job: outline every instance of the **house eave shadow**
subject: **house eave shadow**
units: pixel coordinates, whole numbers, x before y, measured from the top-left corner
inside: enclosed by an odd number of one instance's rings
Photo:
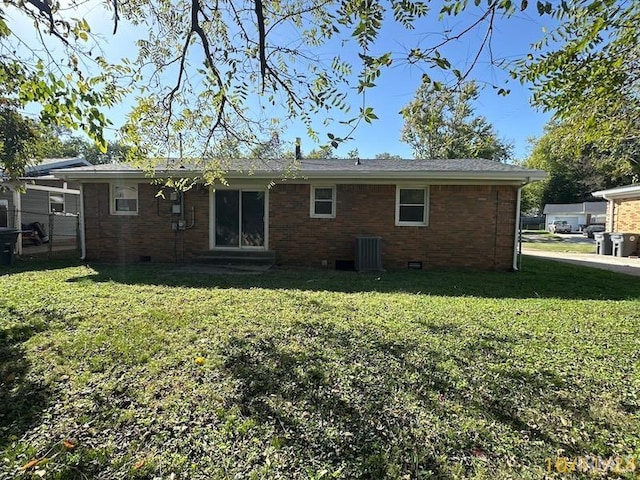
[[[74,282],[113,282],[132,285],[152,285],[187,288],[244,289],[260,288],[270,290],[324,291],[347,293],[371,292],[384,293],[401,293],[425,296],[470,297],[501,299],[524,299],[547,298],[571,300],[640,300],[640,278],[617,273],[533,258],[524,257],[521,272],[489,272],[466,270],[411,270],[361,273],[320,269],[301,269],[277,268],[260,275],[233,275],[198,273],[182,273],[176,264],[137,264],[133,265],[89,264],[94,273],[76,277],[68,280]]]

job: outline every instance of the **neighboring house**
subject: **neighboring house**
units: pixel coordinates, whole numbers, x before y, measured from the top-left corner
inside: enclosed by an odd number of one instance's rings
[[[80,192],[78,184],[72,184],[50,175],[50,170],[62,168],[70,168],[91,165],[84,158],[68,158],[66,159],[45,159],[39,164],[27,167],[25,176],[18,181],[10,182],[0,182],[0,226],[4,226],[22,229],[22,225],[28,225],[37,222],[41,223],[48,232],[50,214],[55,214],[55,235],[58,239],[63,238],[74,239],[77,233],[78,217],[80,210]],[[18,241],[17,246],[18,253],[22,252],[22,242]]]
[[[565,221],[572,227],[572,231],[578,231],[589,225],[599,223],[604,224],[606,212],[606,202],[582,202],[584,203],[564,204],[546,204],[542,213],[546,216],[546,220],[547,230],[555,221]]]
[[[301,160],[298,170],[287,173],[287,166],[279,162],[237,162],[225,175],[228,185],[217,185],[213,188],[199,185],[183,194],[175,193],[161,197],[144,172],[124,165],[98,165],[54,172],[57,177],[82,184],[82,250],[86,259],[113,262],[121,261],[196,262],[216,253],[228,255],[232,258],[264,254],[274,255],[276,264],[336,268],[354,265],[356,237],[366,237],[381,249],[382,267],[392,269],[445,267],[508,270],[516,267],[520,190],[524,184],[545,178],[544,172],[487,160]],[[156,171],[157,176],[187,177],[201,175],[197,170],[181,169]]]
[[[617,232],[640,233],[640,184],[636,184],[594,192],[594,196],[604,198],[607,202],[606,229],[609,232]]]

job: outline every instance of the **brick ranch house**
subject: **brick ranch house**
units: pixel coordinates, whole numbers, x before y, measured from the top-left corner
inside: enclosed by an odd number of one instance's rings
[[[185,192],[157,197],[158,187],[153,185],[143,171],[119,164],[101,165],[56,171],[56,177],[81,183],[81,238],[83,257],[89,260],[112,262],[196,262],[216,253],[234,256],[255,255],[260,252],[273,256],[276,264],[336,268],[354,266],[356,237],[377,238],[383,267],[389,269],[413,267],[423,268],[446,267],[497,270],[508,270],[517,268],[517,232],[521,186],[546,177],[544,172],[482,159],[449,160],[302,160],[292,174],[286,174],[282,162],[238,163],[240,169],[229,169],[225,175],[228,185],[198,186]],[[155,172],[160,177],[186,177],[198,175],[198,171],[182,168]]]
[[[617,232],[640,233],[640,184],[625,186],[594,192],[593,195],[607,200],[606,227],[606,231],[611,232]]]

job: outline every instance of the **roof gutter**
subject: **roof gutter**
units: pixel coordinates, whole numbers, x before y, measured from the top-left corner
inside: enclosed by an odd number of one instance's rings
[[[640,197],[640,189],[637,185],[632,187],[622,188],[593,192],[593,196],[601,197],[608,202],[608,206],[607,225],[606,229],[609,233],[614,231],[615,205],[615,200],[623,198],[633,198]]]
[[[26,183],[25,188],[28,190],[42,191],[47,192],[67,194],[74,195],[79,195],[81,190],[67,188],[66,186],[62,188],[58,187],[45,186],[45,185],[30,184]]]
[[[592,195],[597,197],[601,197],[607,200],[622,198],[633,198],[640,197],[640,185],[634,185],[632,186],[622,187],[606,190],[597,191],[592,193]]]
[[[524,182],[529,183],[533,180],[543,180],[547,175],[543,172],[536,172],[533,176],[529,171],[526,177],[520,172],[470,171],[378,171],[372,170],[359,172],[334,170],[335,171],[319,171],[296,172],[295,176],[287,177],[285,172],[270,171],[256,172],[227,172],[225,178],[229,180],[240,179],[273,179],[280,176],[284,180],[306,180],[325,179],[349,181],[368,180],[382,180],[386,181],[395,180],[413,181],[436,180],[486,180]],[[140,170],[85,171],[57,170],[52,173],[58,178],[66,180],[83,180],[136,179],[149,181],[150,177]],[[196,177],[200,173],[195,171],[172,170],[170,171],[157,171],[157,179],[166,176]]]

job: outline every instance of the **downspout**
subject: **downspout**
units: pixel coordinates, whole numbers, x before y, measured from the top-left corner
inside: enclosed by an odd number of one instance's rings
[[[14,214],[14,222],[15,220],[14,228],[17,228],[18,230],[22,230],[22,215],[21,198],[21,194],[18,187],[14,187],[13,192],[13,202],[15,211]],[[18,255],[22,255],[22,234],[18,234],[18,239],[16,243],[16,252]]]
[[[80,215],[79,219],[80,239],[81,255],[80,259],[84,261],[86,257],[86,251],[85,228],[85,222],[84,199],[84,184],[80,184],[80,196],[79,203]]]
[[[519,235],[521,215],[520,216],[521,202],[521,194],[522,188],[530,182],[528,181],[519,186],[517,190],[516,211],[515,219],[514,240],[513,262],[512,267],[513,271],[515,272],[519,271],[519,260],[521,248],[521,236]]]
[[[607,227],[607,231],[609,232],[613,232],[614,230],[614,220],[615,206],[615,202],[613,199],[609,198],[608,199],[606,195],[601,196],[609,202],[609,210],[610,214],[607,223],[608,223]]]

